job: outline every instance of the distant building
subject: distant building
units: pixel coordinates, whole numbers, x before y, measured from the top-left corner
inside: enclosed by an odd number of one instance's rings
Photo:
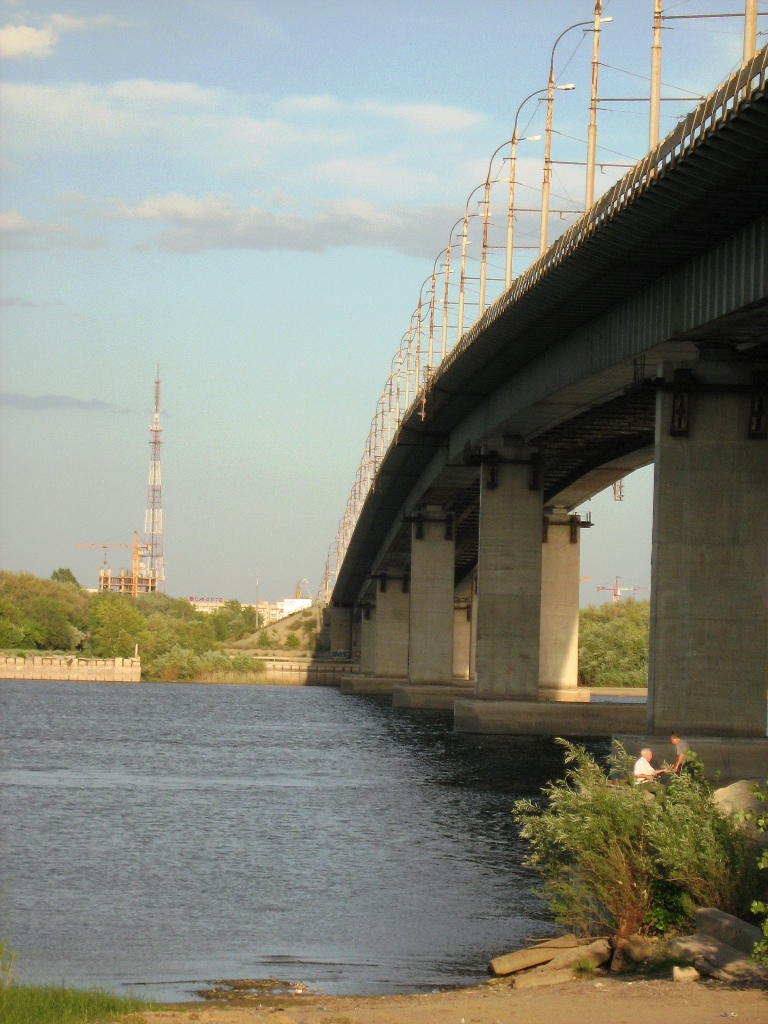
[[[195,610],[204,614],[212,614],[224,606],[227,602],[222,598],[190,597],[189,599],[190,603]]]
[[[280,613],[278,618],[283,618],[301,610],[311,607],[313,601],[309,598],[289,598],[277,602],[276,606]]]
[[[99,571],[99,578],[98,591],[122,594],[144,594],[156,592],[158,579],[155,570],[148,570],[142,565],[139,570],[135,585],[132,570],[120,569],[117,574],[113,574],[108,566],[103,566]]]

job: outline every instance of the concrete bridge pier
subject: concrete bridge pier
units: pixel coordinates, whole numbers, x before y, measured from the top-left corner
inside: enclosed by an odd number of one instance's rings
[[[452,516],[445,514],[442,509],[432,508],[415,517],[411,527],[410,626],[408,677],[410,684],[451,684],[453,677],[454,578],[455,550]]]
[[[375,643],[372,670],[375,675],[389,678],[406,679],[408,671],[410,596],[408,576],[389,577],[383,573],[377,580]]]
[[[633,753],[641,745],[650,745],[659,759],[669,756],[668,738],[673,728],[689,741],[711,771],[720,770],[723,778],[765,778],[768,773],[768,740],[766,736],[766,682],[768,678],[768,403],[766,381],[739,362],[713,360],[705,350],[692,368],[664,369],[665,385],[657,397],[651,608],[650,665],[647,732],[642,736],[623,736],[623,742]]]
[[[591,704],[577,692],[579,547],[580,524],[577,518],[552,512],[546,525],[546,542],[543,535],[544,512],[535,453],[519,445],[498,450],[498,460],[487,458],[482,465],[477,588],[477,633],[475,699],[457,699],[454,704],[454,730],[464,732],[492,734],[585,737],[609,736],[621,730],[629,732],[645,720],[644,705]]]
[[[374,674],[376,638],[376,606],[371,604],[364,604],[361,609],[360,636],[360,673],[366,675]]]
[[[475,694],[479,700],[537,700],[539,683],[540,605],[542,573],[542,498],[534,455],[521,446],[509,447],[497,446],[481,466],[477,599],[477,638]]]
[[[553,509],[544,515],[542,537],[542,570],[540,616],[539,700],[588,700],[588,693],[578,691],[580,537],[582,524],[579,515],[571,515],[564,509]]]
[[[472,646],[473,642],[472,617],[472,608],[474,593],[474,582],[472,573],[456,587],[454,594],[453,657],[453,678],[468,681],[473,678],[472,667]]]
[[[335,605],[330,608],[330,646],[332,651],[346,651],[351,653],[352,647],[352,609],[348,607]]]

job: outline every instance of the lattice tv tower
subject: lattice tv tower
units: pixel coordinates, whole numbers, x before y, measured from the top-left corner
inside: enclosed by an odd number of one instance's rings
[[[158,590],[164,590],[165,576],[164,567],[160,453],[161,442],[160,411],[160,380],[158,367],[155,383],[155,405],[150,444],[151,454],[146,512],[145,516],[144,539],[148,551],[147,564],[148,574],[156,577]]]

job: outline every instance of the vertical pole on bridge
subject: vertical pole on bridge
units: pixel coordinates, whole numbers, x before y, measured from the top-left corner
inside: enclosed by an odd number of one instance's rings
[[[662,50],[661,46],[662,0],[654,0],[653,42],[651,60],[650,107],[649,122],[649,150],[654,149],[659,140],[660,101],[661,77],[661,64]]]
[[[753,57],[756,51],[758,5],[757,0],[746,0],[745,7],[744,43],[743,54],[743,62],[745,63]]]
[[[589,210],[594,201],[594,188],[596,153],[597,119],[598,76],[599,68],[599,52],[602,6],[602,0],[595,0],[591,76],[590,108],[588,132],[585,204],[585,211]]]

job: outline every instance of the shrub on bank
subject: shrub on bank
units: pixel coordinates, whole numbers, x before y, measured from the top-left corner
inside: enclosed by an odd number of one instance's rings
[[[264,662],[249,655],[239,654],[232,658],[220,651],[207,651],[198,655],[194,650],[176,645],[168,651],[154,660],[145,670],[148,678],[158,681],[196,681],[225,679],[235,672],[236,676],[261,674],[267,669]]]
[[[712,906],[740,917],[748,913],[763,884],[757,865],[754,844],[743,827],[715,804],[710,790],[700,773],[672,777],[666,795],[653,796],[632,780],[632,761],[620,747],[610,760],[609,773],[604,772],[585,749],[562,740],[568,767],[565,779],[549,784],[544,791],[544,804],[518,800],[514,812],[530,850],[528,861],[543,878],[550,909],[557,922],[579,934],[614,933],[617,939],[637,933],[662,932],[692,926],[696,906]]]

